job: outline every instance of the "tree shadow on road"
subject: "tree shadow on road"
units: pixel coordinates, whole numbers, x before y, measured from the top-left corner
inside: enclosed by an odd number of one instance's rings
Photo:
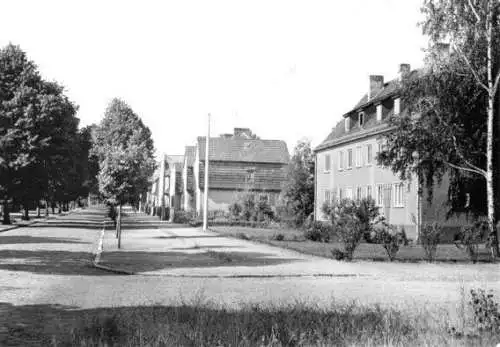
[[[273,255],[255,252],[230,252],[206,250],[200,250],[200,252],[192,252],[170,251],[162,252],[128,251],[119,251],[103,252],[100,264],[111,267],[137,273],[184,268],[236,267],[237,266],[254,267],[275,265],[299,261],[299,259],[292,258],[274,257]]]
[[[37,244],[41,243],[60,244],[92,244],[89,242],[85,242],[77,238],[69,238],[47,237],[42,237],[22,235],[10,236],[11,235],[5,236],[0,236],[0,245],[11,244]]]
[[[49,250],[45,251],[39,250],[35,251],[19,250],[0,250],[0,270],[29,272],[34,274],[51,275],[64,275],[95,276],[112,275],[114,274],[97,269],[92,266],[93,254],[89,252],[81,252],[61,251]]]

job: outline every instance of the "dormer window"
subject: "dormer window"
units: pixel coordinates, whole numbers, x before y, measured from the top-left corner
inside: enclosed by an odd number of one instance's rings
[[[360,112],[358,116],[358,122],[360,127],[363,127],[365,120],[365,116],[363,112]]]
[[[400,114],[401,108],[400,98],[396,98],[394,101],[394,114]]]
[[[349,132],[350,130],[350,117],[346,117],[345,120],[345,132]]]

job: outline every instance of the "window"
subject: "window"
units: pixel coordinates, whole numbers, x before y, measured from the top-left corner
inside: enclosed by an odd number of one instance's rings
[[[404,207],[404,187],[403,183],[400,182],[393,185],[393,199],[394,203],[393,206],[396,207]]]
[[[343,170],[344,162],[344,155],[343,151],[339,151],[338,154],[338,168],[339,170]]]
[[[353,193],[352,188],[346,188],[346,199],[351,199],[352,201],[353,197]]]
[[[329,154],[326,154],[325,157],[325,166],[324,170],[325,172],[329,172],[331,167],[331,159]]]
[[[357,200],[361,200],[363,198],[362,187],[360,186],[359,185],[356,189],[356,198]]]
[[[400,98],[396,98],[394,101],[394,114],[396,114],[396,115],[400,113],[401,109],[400,104],[401,106],[400,102]]]
[[[378,184],[376,187],[376,204],[377,206],[381,206],[385,205],[383,203],[384,194],[383,186],[382,184]]]
[[[356,165],[357,167],[361,167],[362,165],[362,148],[363,147],[360,146],[356,147]]]
[[[366,187],[367,191],[366,197],[367,196],[368,198],[372,198],[373,195],[372,190],[372,186],[370,185]]]
[[[326,202],[330,202],[331,200],[331,194],[329,190],[325,190],[325,194],[324,201]]]
[[[372,148],[372,144],[368,144],[366,147],[366,164],[371,166],[373,158]]]
[[[347,154],[347,167],[345,168],[350,169],[352,168],[353,160],[353,156],[352,149],[348,149]]]
[[[465,201],[464,208],[469,208],[470,206],[470,193],[466,193],[465,196]]]
[[[359,115],[359,125],[361,128],[364,124],[364,116],[365,116],[363,112],[360,112]]]

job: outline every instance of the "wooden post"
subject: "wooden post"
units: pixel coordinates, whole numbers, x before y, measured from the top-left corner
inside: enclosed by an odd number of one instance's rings
[[[206,141],[205,158],[205,171],[204,194],[203,227],[203,231],[207,231],[208,227],[208,187],[209,179],[208,181],[209,167],[209,150],[210,128],[210,114],[208,114],[208,128]]]

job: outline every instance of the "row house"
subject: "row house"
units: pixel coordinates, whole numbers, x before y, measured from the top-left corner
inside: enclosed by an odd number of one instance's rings
[[[228,206],[236,199],[239,193],[246,191],[254,193],[262,199],[267,199],[271,205],[275,205],[282,190],[286,179],[286,168],[289,162],[289,155],[286,143],[280,140],[266,140],[257,138],[248,128],[235,128],[233,134],[224,134],[218,137],[211,137],[209,143],[209,188],[208,192],[209,210],[228,210]],[[184,209],[196,211],[198,215],[203,211],[206,137],[198,137],[195,147],[186,147],[186,151],[183,174],[187,183],[184,189]]]
[[[390,117],[407,112],[400,98],[399,91],[402,80],[419,71],[411,71],[409,64],[401,64],[397,78],[388,82],[384,82],[384,77],[379,75],[369,75],[368,91],[350,111],[343,115],[343,119],[337,123],[325,140],[315,150],[316,157],[315,178],[315,219],[320,220],[324,219],[321,209],[324,203],[344,198],[357,199],[370,197],[374,199],[382,214],[390,223],[404,227],[410,238],[417,239],[422,224],[437,220],[454,226],[459,225],[457,218],[446,220],[445,205],[447,198],[447,178],[434,189],[434,199],[429,203],[425,197],[420,197],[418,193],[419,188],[417,179],[403,181],[388,168],[377,165],[376,156],[383,146],[383,135],[392,130],[385,121]]]

